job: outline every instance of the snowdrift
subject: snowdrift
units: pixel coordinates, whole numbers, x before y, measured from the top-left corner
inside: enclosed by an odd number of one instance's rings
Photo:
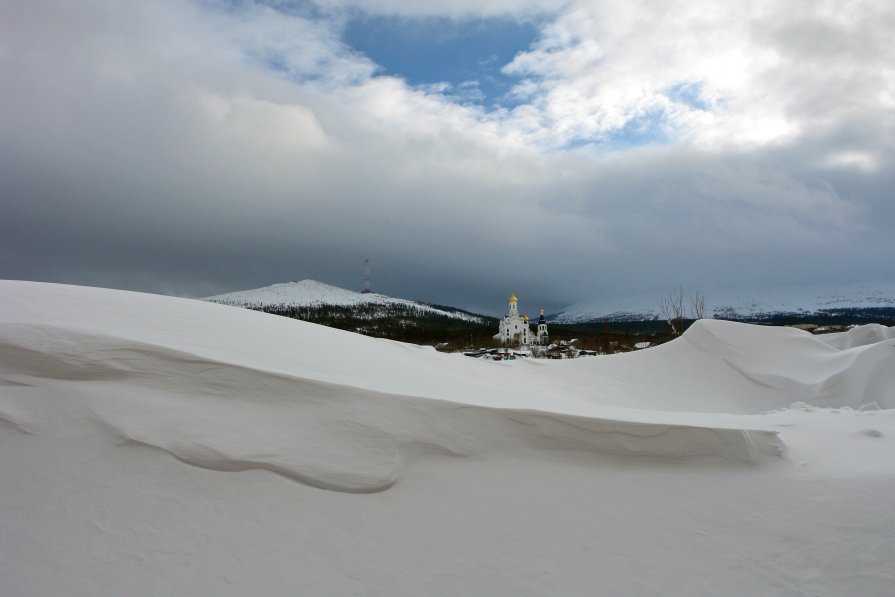
[[[818,337],[820,340],[840,350],[880,343],[895,338],[895,327],[888,327],[878,324],[871,324],[869,325],[859,326],[845,332],[826,334]]]
[[[31,334],[30,341],[5,341],[0,347],[4,381],[32,385],[36,379],[86,386],[84,400],[94,418],[119,439],[162,448],[188,464],[224,471],[239,471],[254,468],[268,470],[313,487],[350,492],[367,492],[385,490],[397,481],[405,459],[418,454],[435,453],[469,457],[502,450],[559,449],[664,457],[713,457],[748,463],[780,454],[782,449],[775,432],[622,421],[509,408],[496,408],[381,393],[349,386],[272,373],[211,360],[155,345],[44,327],[38,338]],[[0,417],[32,433],[39,429],[41,422],[18,411],[6,414],[0,406]],[[6,328],[20,338],[29,336],[22,327]]]
[[[481,561],[499,553],[514,553],[521,575],[531,542],[553,541],[565,559],[555,565],[582,579],[616,574],[612,556],[599,566],[569,557],[590,540],[557,541],[548,525],[534,524],[557,487],[578,487],[582,501],[563,515],[562,528],[596,526],[615,538],[630,537],[616,552],[660,557],[650,537],[686,534],[714,493],[774,511],[780,495],[801,496],[788,479],[845,479],[860,476],[872,490],[848,500],[856,517],[867,506],[876,519],[850,523],[848,550],[861,546],[866,528],[895,529],[876,492],[891,489],[895,401],[895,329],[872,325],[829,336],[719,321],[699,321],[675,342],[633,353],[568,361],[486,362],[211,303],[94,288],[7,281],[0,282],[0,453],[5,534],[33,550],[1,564],[0,573],[16,580],[9,594],[51,594],[60,588],[61,576],[47,573],[34,541],[72,567],[88,556],[64,542],[56,549],[53,537],[89,538],[118,555],[143,551],[115,534],[102,515],[86,515],[87,530],[61,514],[47,527],[21,512],[48,513],[43,499],[61,499],[69,512],[92,512],[96,503],[112,504],[110,517],[138,538],[149,523],[120,497],[109,497],[113,487],[142,487],[136,501],[159,515],[167,534],[148,541],[157,547],[171,540],[187,555],[199,534],[180,513],[185,498],[204,506],[188,516],[212,523],[222,495],[237,494],[248,477],[282,499],[270,505],[272,512],[312,503],[341,517],[325,531],[363,537],[351,572],[328,575],[306,569],[308,591],[411,593],[432,589],[433,561]],[[449,494],[463,507],[441,503],[442,516],[480,511],[468,495],[510,503],[525,522],[524,538],[504,545],[505,529],[493,512],[454,524],[492,530],[461,557],[405,542],[377,558],[422,558],[423,577],[410,585],[360,570],[387,531],[347,513],[392,506],[425,529],[426,504]],[[247,585],[198,582],[184,571],[167,585],[150,572],[169,556],[159,551],[148,568],[137,558],[114,583],[106,576],[99,594],[206,593],[238,594]],[[470,586],[452,576],[445,586],[477,593],[541,593],[556,585],[545,572],[529,583],[492,584],[507,575],[486,575]],[[893,555],[891,545],[861,563],[875,574],[866,584],[849,582],[849,572],[810,586],[813,592],[887,586],[884,568]],[[215,550],[203,569],[224,579],[237,543],[224,538],[225,552]],[[265,528],[280,524],[241,498],[231,506],[239,520],[255,520]],[[782,569],[776,579],[743,580],[755,591],[801,587]],[[284,549],[304,549],[311,562],[319,548],[304,531],[282,538]],[[652,495],[678,500],[677,513],[657,521]],[[378,494],[385,502],[318,501],[317,495]],[[631,529],[623,519],[606,519],[625,504],[650,527]],[[663,581],[641,585],[615,584],[613,593],[651,594]],[[719,591],[731,577],[722,568],[698,577]],[[269,474],[305,491],[300,499],[259,476]],[[693,542],[706,561],[725,557],[716,545]],[[740,515],[716,502],[707,515],[737,521]],[[97,594],[97,586],[81,576],[76,594]],[[278,573],[295,580],[294,565],[284,559]],[[674,578],[678,572],[662,568],[649,578]],[[614,500],[597,512],[581,510],[604,499]],[[195,477],[173,466],[189,469],[222,477]],[[680,594],[699,590],[701,585],[683,584]],[[344,584],[346,578],[367,578],[364,585]],[[270,594],[294,594],[295,583]],[[446,543],[457,549],[465,540],[455,536]],[[788,509],[775,516],[803,520]],[[813,485],[805,495],[825,495]],[[746,478],[744,468],[764,476]],[[764,536],[747,545],[766,545]],[[743,532],[755,523],[741,520]]]
[[[815,337],[796,329],[759,327],[720,321],[699,321],[679,340],[650,351],[556,363],[534,362],[508,367],[241,310],[187,300],[87,288],[7,282],[2,285],[4,311],[0,337],[0,359],[4,384],[80,387],[86,405],[100,423],[122,439],[162,448],[185,462],[217,470],[267,469],[315,487],[353,492],[381,491],[396,483],[406,459],[421,451],[470,456],[508,449],[564,449],[667,458],[702,457],[754,463],[782,455],[785,450],[776,430],[752,426],[732,417],[711,417],[708,413],[755,413],[803,402],[818,406],[892,408],[895,392],[892,331],[886,328],[859,329],[835,338]],[[19,423],[29,410],[18,400],[13,407],[0,405],[0,418],[32,430],[40,425]]]
[[[395,483],[406,459],[419,451],[471,456],[506,449],[562,449],[666,457],[713,457],[750,463],[782,453],[775,431],[595,417],[600,404],[590,404],[589,418],[575,413],[576,388],[567,386],[563,413],[549,410],[558,396],[551,391],[549,379],[530,371],[525,386],[513,382],[514,370],[390,342],[366,338],[308,324],[186,301],[87,289],[27,285],[25,293],[3,295],[8,308],[0,337],[0,358],[3,381],[9,384],[81,387],[84,401],[96,420],[121,439],[162,448],[186,463],[218,470],[266,469],[318,488],[355,492],[380,491]],[[17,402],[13,413],[0,406],[1,418],[30,430],[40,427],[34,420],[22,426],[22,402]],[[57,304],[43,304],[33,293],[59,295]],[[192,312],[186,319],[171,320],[178,307]],[[91,300],[91,313],[75,313],[86,300]],[[246,360],[243,351],[256,338],[253,354]],[[55,323],[33,323],[42,312]],[[270,342],[279,329],[283,344]]]

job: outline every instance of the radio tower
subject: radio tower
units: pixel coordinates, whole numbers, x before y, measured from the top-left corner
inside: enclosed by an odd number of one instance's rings
[[[370,260],[365,258],[364,262],[364,284],[363,293],[365,294],[372,293],[370,278]]]

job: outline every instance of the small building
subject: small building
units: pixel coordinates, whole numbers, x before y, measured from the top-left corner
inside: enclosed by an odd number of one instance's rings
[[[549,341],[546,321],[544,316],[543,309],[541,309],[536,334],[531,331],[528,317],[519,315],[517,297],[513,294],[508,301],[508,313],[500,320],[497,338],[502,345],[518,345],[522,346],[533,345],[546,345]]]

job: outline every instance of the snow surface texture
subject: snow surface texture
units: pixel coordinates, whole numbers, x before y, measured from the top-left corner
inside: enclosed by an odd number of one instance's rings
[[[230,305],[251,308],[266,306],[295,307],[321,306],[325,305],[351,307],[365,305],[395,306],[414,310],[424,314],[438,315],[468,321],[481,322],[481,318],[458,311],[446,311],[420,302],[404,299],[399,299],[376,293],[360,293],[312,280],[304,280],[277,284],[252,290],[240,291],[209,297],[203,300]]]
[[[677,341],[633,353],[577,360],[489,362],[209,303],[102,289],[21,282],[0,282],[0,580],[4,595],[482,594],[729,594],[732,586],[741,594],[888,594],[893,584],[895,517],[889,499],[895,489],[895,329],[872,325],[817,338],[801,330],[700,321]]]
[[[825,310],[879,308],[895,308],[895,283],[886,282],[877,284],[840,287],[834,286],[793,286],[764,291],[757,297],[750,291],[730,288],[700,289],[705,299],[705,314],[709,317],[713,316],[727,318],[757,318],[785,314],[811,315]],[[663,295],[650,294],[618,301],[582,301],[566,308],[550,318],[557,323],[576,323],[597,320],[641,320],[659,318],[657,302]],[[685,292],[685,309],[689,309],[689,295]]]

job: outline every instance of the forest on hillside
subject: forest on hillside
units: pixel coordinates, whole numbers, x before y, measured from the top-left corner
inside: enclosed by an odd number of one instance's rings
[[[498,319],[455,310],[471,317],[461,318],[437,314],[421,309],[396,305],[367,304],[351,306],[319,305],[309,306],[267,305],[245,306],[251,309],[271,314],[314,323],[370,336],[435,347],[439,350],[449,352],[498,347],[500,343],[494,338],[498,328]],[[652,347],[673,339],[676,335],[665,320],[654,319],[641,321],[615,321],[568,324],[549,324],[550,342],[573,344],[576,349],[599,354],[610,354],[630,351],[648,342]],[[792,325],[822,331],[843,329],[847,326],[874,323],[892,325],[895,320],[895,309],[883,308],[841,309],[811,314],[790,313],[756,318],[729,318],[733,320],[763,325]],[[678,328],[686,330],[694,319],[685,319]],[[443,310],[451,310],[451,307],[437,307]]]

